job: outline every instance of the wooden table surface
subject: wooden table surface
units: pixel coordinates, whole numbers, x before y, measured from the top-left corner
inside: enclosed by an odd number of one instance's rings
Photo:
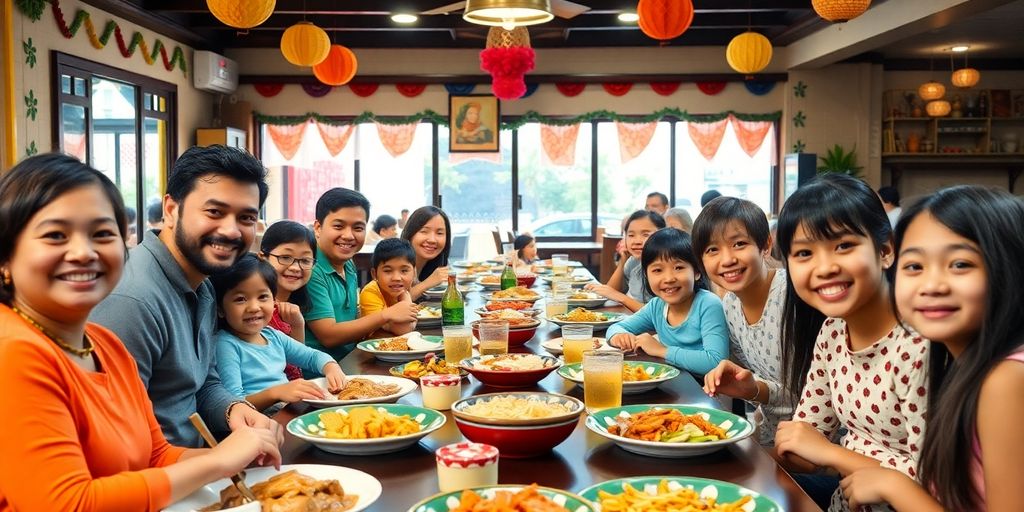
[[[752,489],[773,499],[789,512],[816,511],[820,510],[789,476],[751,437],[716,453],[692,458],[668,459],[640,456],[623,450],[604,438],[589,431],[584,425],[585,412],[576,429],[569,438],[546,455],[525,459],[500,459],[499,464],[499,483],[528,484],[532,482],[576,492],[595,483],[622,477],[661,475],[695,476],[727,481]],[[288,434],[282,452],[285,463],[306,463],[340,465],[365,471],[381,481],[384,491],[379,500],[367,510],[375,512],[401,512],[420,500],[438,492],[434,451],[439,447],[464,440],[453,420],[450,412],[444,412],[448,419],[444,426],[411,448],[395,453],[362,457],[331,454],[320,450]],[[680,376],[647,393],[623,396],[623,405],[671,403],[723,407],[717,401],[706,396],[691,375],[683,371]],[[347,375],[368,374],[385,375],[396,363],[380,362],[368,353],[356,349],[340,362]],[[561,393],[583,399],[582,389],[563,379],[555,371],[534,387],[527,389]],[[536,336],[518,351],[545,353],[540,341],[560,336],[558,326],[545,321],[538,329]],[[462,397],[505,390],[484,386],[471,376],[462,383]],[[305,404],[291,404],[275,416],[281,425],[310,410]],[[466,323],[478,317],[472,311],[483,303],[479,292],[469,292],[467,298]],[[399,403],[422,406],[421,396],[418,390],[400,399]],[[441,334],[439,329],[420,329],[423,334]],[[610,311],[625,311],[621,308],[606,308]],[[626,360],[650,358],[632,356]]]

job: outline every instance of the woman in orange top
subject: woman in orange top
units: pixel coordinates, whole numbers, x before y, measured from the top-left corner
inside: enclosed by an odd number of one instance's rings
[[[0,178],[0,391],[0,409],[6,413],[0,424],[0,511],[13,510],[159,510],[208,483],[236,473],[254,460],[279,465],[280,457],[275,437],[267,429],[237,429],[215,449],[187,449],[170,446],[164,438],[130,354],[110,331],[85,321],[93,307],[107,296],[120,278],[127,253],[123,239],[127,230],[125,210],[117,188],[104,175],[70,156],[47,154],[26,159]]]

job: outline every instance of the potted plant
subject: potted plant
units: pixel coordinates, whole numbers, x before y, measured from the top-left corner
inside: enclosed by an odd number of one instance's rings
[[[840,173],[849,175],[853,177],[860,177],[860,172],[863,167],[856,165],[856,147],[854,146],[853,150],[846,152],[842,146],[837,144],[832,148],[828,149],[825,155],[819,157],[820,163],[817,170],[819,174],[836,173]]]

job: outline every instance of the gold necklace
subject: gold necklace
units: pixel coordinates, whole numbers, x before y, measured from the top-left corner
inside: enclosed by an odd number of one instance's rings
[[[12,310],[37,329],[45,336],[51,340],[60,347],[65,350],[80,358],[84,358],[92,354],[95,348],[88,335],[83,333],[86,347],[78,348],[70,345],[57,336],[53,334],[35,320],[27,315],[16,307],[12,307]]]

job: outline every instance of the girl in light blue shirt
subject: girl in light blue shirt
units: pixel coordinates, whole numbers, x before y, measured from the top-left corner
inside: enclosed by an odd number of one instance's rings
[[[705,280],[698,270],[699,266],[693,251],[689,233],[673,228],[663,228],[654,233],[646,242],[642,250],[641,260],[646,291],[656,296],[634,314],[609,328],[607,335],[611,345],[626,350],[642,349],[647,354],[664,359],[671,364],[696,374],[707,373],[729,356],[729,331],[722,305],[718,297],[704,288]],[[651,335],[651,330],[658,334],[658,340]]]

